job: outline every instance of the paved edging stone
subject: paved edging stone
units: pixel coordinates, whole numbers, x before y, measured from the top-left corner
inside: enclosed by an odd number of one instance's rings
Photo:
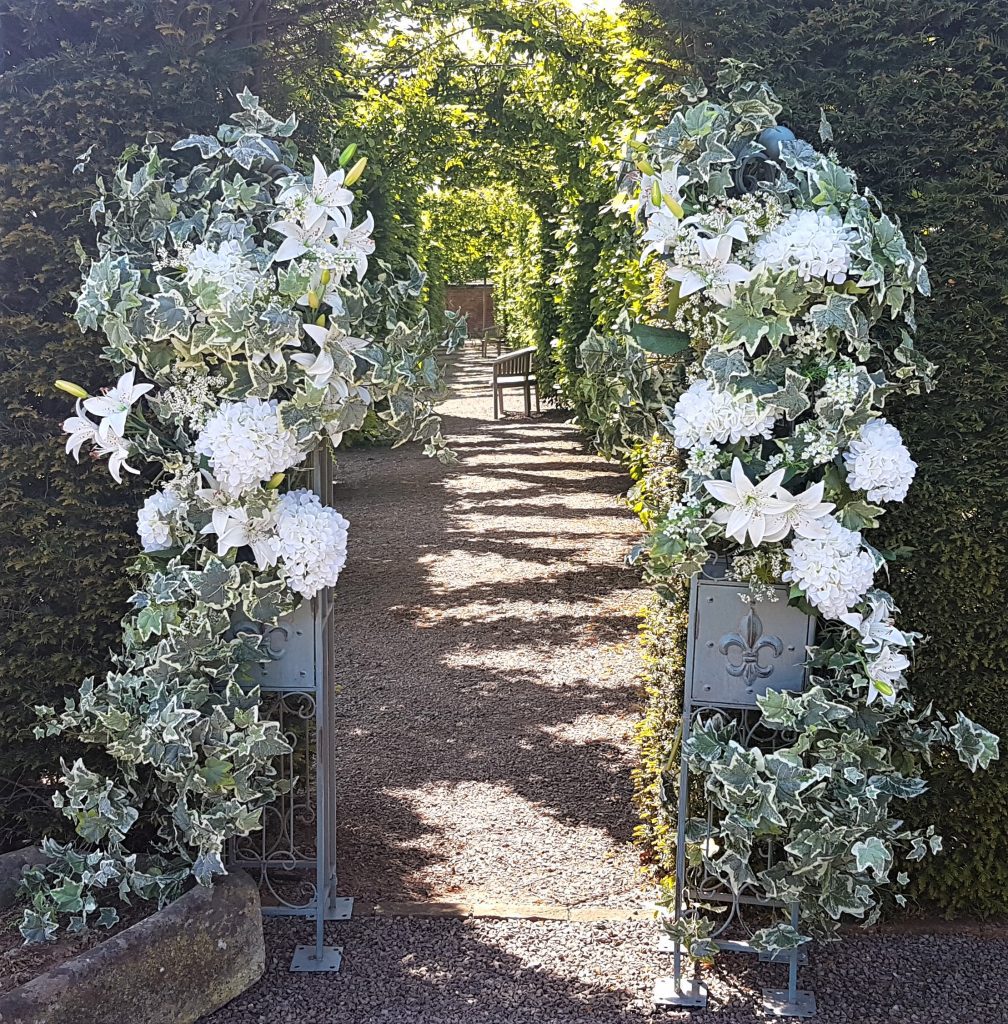
[[[0,1024],[190,1024],[228,1003],[260,978],[266,969],[259,892],[248,875],[235,870],[211,889],[196,887],[168,906],[65,963],[0,996]]]
[[[441,901],[399,902],[384,901],[371,905],[355,901],[353,917],[357,918],[368,917],[401,917],[475,919],[590,922],[621,922],[653,919],[653,911],[647,908],[629,908],[558,904],[526,904]]]

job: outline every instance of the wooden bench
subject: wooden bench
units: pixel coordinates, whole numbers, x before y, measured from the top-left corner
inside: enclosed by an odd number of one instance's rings
[[[485,358],[488,354],[488,348],[492,345],[496,345],[496,355],[500,357],[504,341],[504,336],[501,330],[498,326],[493,325],[483,330],[481,338],[481,356]]]
[[[503,412],[503,391],[508,388],[520,388],[524,391],[525,411],[526,415],[531,415],[531,393],[535,389],[535,404],[536,412],[540,411],[540,401],[536,378],[533,372],[533,361],[536,351],[536,347],[528,347],[511,352],[495,358],[492,365],[493,373],[492,383],[494,406],[494,419],[498,419]]]

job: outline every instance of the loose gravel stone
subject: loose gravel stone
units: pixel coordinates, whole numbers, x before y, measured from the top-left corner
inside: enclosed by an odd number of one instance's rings
[[[339,457],[334,505],[351,521],[348,564],[336,592],[338,671],[343,688],[337,703],[340,885],[361,901],[452,900],[484,903],[638,905],[643,899],[631,804],[632,732],[639,705],[636,617],[647,593],[623,559],[640,530],[633,514],[616,500],[628,484],[624,470],[587,453],[577,430],[556,414],[493,421],[487,361],[468,351],[453,367],[451,396],[441,409],[459,463],[445,468],[414,448],[351,451]]]

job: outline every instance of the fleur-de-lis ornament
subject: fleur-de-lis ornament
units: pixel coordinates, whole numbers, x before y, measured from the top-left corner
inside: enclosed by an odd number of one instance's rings
[[[738,632],[725,635],[720,640],[719,651],[728,657],[729,652],[737,648],[741,658],[740,663],[734,663],[729,656],[726,668],[729,675],[743,678],[747,685],[751,685],[756,679],[769,677],[774,671],[774,665],[764,665],[760,663],[760,653],[764,650],[772,651],[775,658],[779,658],[783,652],[783,641],[778,637],[773,635],[763,636],[763,623],[751,606],[747,613],[740,622]]]

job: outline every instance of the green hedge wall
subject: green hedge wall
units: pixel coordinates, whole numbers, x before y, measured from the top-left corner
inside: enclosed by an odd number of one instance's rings
[[[3,50],[0,72],[0,278],[4,283],[0,320],[0,610],[0,850],[57,825],[46,787],[62,757],[73,758],[73,746],[36,741],[31,734],[36,703],[60,705],[86,674],[103,671],[129,592],[122,560],[136,549],[135,516],[144,485],[133,478],[118,487],[102,466],[77,465],[64,453],[60,422],[72,411],[72,402],[52,389],[54,378],[74,379],[92,392],[109,382],[110,368],[98,361],[99,337],[82,335],[70,317],[79,270],[72,240],[91,237],[86,212],[95,171],[107,171],[128,143],[142,141],[147,129],[211,126],[244,57],[210,52],[209,41],[223,27],[231,5],[178,2],[131,5],[113,0],[77,0],[40,4],[32,0],[9,0],[0,19]],[[75,158],[93,143],[92,159],[85,174],[72,174]]]
[[[887,514],[885,545],[913,547],[892,585],[906,622],[931,638],[917,658],[912,681],[918,698],[950,711],[958,707],[1002,736],[1002,762],[976,777],[952,762],[935,764],[929,795],[911,808],[911,815],[936,824],[947,839],[945,853],[914,868],[922,903],[950,912],[986,915],[1008,913],[1008,529],[1008,42],[1003,5],[951,0],[658,0],[647,5],[666,22],[669,48],[709,77],[721,56],[759,63],[788,107],[797,133],[817,142],[820,106],[826,108],[841,156],[926,245],[935,297],[919,306],[920,346],[942,371],[935,393],[901,403],[891,411],[920,467],[906,506]]]

